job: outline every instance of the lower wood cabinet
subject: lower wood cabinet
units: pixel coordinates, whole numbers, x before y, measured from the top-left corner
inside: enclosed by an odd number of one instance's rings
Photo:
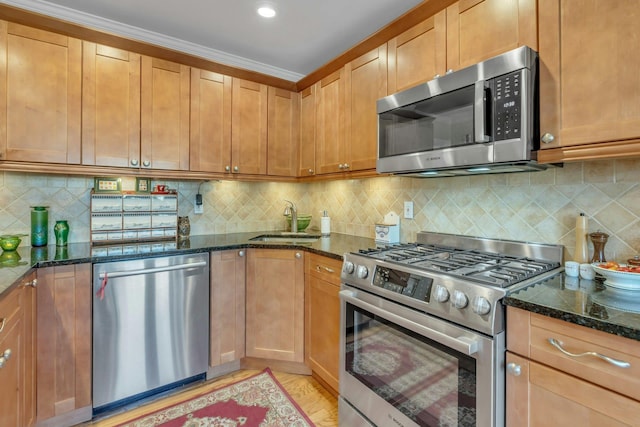
[[[605,426],[612,427],[637,425],[640,418],[640,391],[638,385],[638,377],[640,346],[639,342],[508,306],[507,314],[506,401],[506,425],[522,427],[528,426],[541,427],[576,425],[583,426]],[[578,354],[593,351],[631,364],[626,368],[615,366],[597,357],[572,357],[564,354],[550,343],[548,339],[554,339],[569,352]]]
[[[42,268],[37,271],[38,284],[37,290],[37,421],[46,425],[71,425],[91,419],[92,372],[91,263]]]
[[[34,342],[32,338],[34,326],[31,320],[34,313],[33,296],[33,289],[30,285],[35,285],[35,272],[25,277],[18,286],[4,295],[0,301],[0,386],[2,391],[0,397],[0,425],[4,427],[20,427],[33,425],[35,418],[35,366],[33,362],[35,355]]]
[[[304,252],[297,250],[248,248],[247,252],[246,303],[246,356],[288,362],[304,362]]]
[[[320,379],[336,396],[339,389],[339,348],[340,326],[340,299],[339,301],[341,261],[334,259],[314,254],[307,254],[306,259],[305,294],[305,361],[312,371],[314,376]]]
[[[236,250],[220,251],[211,253],[210,264],[211,277],[210,286],[210,358],[209,365],[213,367],[241,359],[245,356],[245,270],[246,250]]]

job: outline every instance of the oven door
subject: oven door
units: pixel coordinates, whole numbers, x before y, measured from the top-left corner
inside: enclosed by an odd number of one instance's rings
[[[344,285],[341,292],[340,395],[340,414],[358,413],[375,426],[500,426],[504,425],[504,332],[493,338],[485,336],[357,289]],[[340,425],[347,421],[341,414]]]

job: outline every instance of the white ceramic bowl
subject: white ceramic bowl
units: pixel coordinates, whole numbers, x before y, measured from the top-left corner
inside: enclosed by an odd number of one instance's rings
[[[640,290],[640,273],[629,272],[613,270],[600,267],[598,266],[602,263],[591,263],[592,266],[595,272],[605,277],[605,285],[614,288],[628,290]],[[620,264],[620,266],[626,266],[626,264]]]

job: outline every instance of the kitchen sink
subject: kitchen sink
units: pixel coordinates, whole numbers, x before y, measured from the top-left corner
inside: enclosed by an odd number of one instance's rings
[[[316,242],[320,237],[319,235],[315,235],[304,233],[290,233],[285,232],[281,233],[277,233],[260,235],[248,240],[255,242],[287,243],[296,244],[310,244]]]

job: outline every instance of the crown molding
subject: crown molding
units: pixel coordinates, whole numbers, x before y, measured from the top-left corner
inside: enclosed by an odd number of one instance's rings
[[[304,75],[279,68],[197,44],[125,24],[40,0],[0,0],[0,3],[48,16],[61,20],[84,26],[134,40],[174,50],[233,67],[249,70],[295,82],[302,79]]]

